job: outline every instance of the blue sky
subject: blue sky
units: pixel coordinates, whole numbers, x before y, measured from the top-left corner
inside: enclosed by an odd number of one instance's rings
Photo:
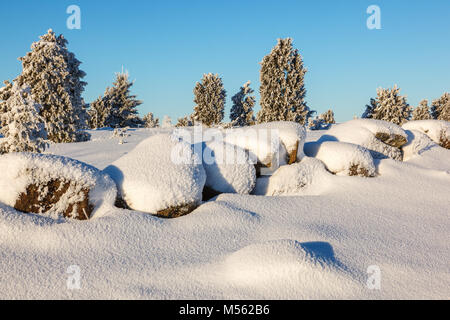
[[[306,78],[307,102],[312,109],[323,112],[330,108],[334,110],[338,121],[344,121],[362,113],[365,105],[375,95],[377,86],[388,87],[398,84],[412,106],[416,106],[421,99],[435,99],[450,89],[450,0],[419,1],[381,0],[339,1],[267,0],[151,1],[106,1],[25,0],[1,2],[0,25],[3,31],[0,52],[0,80],[13,79],[21,72],[21,66],[17,58],[29,51],[31,43],[50,28],[58,33],[63,33],[69,41],[69,47],[83,63],[82,68],[87,74],[88,85],[84,94],[85,100],[89,102],[101,95],[114,79],[114,73],[125,67],[135,81],[133,92],[144,101],[139,113],[153,112],[160,117],[167,114],[174,119],[193,112],[193,86],[206,72],[221,74],[228,94],[226,110],[231,109],[231,98],[243,83],[250,80],[255,91],[259,91],[259,63],[275,44],[277,38],[292,37],[309,70]],[[366,28],[367,6],[377,4],[381,9],[382,30],[370,30]],[[72,4],[80,6],[82,23],[81,30],[68,30],[66,8]]]

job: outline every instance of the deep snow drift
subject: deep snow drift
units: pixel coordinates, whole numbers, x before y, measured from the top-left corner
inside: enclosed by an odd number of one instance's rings
[[[404,163],[387,158],[375,161],[377,177],[369,178],[332,175],[326,171],[317,177],[306,175],[310,184],[294,193],[270,196],[223,194],[203,204],[188,216],[170,220],[158,218],[146,213],[114,208],[87,222],[54,219],[35,215],[19,213],[5,204],[0,204],[0,290],[2,298],[135,298],[139,299],[178,298],[298,299],[305,298],[398,298],[407,299],[436,298],[447,299],[450,295],[450,240],[449,236],[450,224],[450,151],[435,145],[431,148],[421,148],[421,152],[411,152]],[[156,133],[171,131],[163,129],[141,129],[130,131],[125,144],[119,145],[108,130],[90,131],[94,141],[64,145],[53,145],[48,152],[71,157],[103,169],[134,149],[144,139]],[[378,266],[381,272],[381,290],[371,290],[367,286],[369,266]],[[81,272],[79,290],[69,290],[66,283],[75,264]],[[281,188],[294,182],[291,173],[283,173],[279,183],[271,177],[273,185]],[[286,170],[301,176],[305,171],[298,168],[302,162],[313,166],[318,160],[308,158]],[[307,132],[307,142],[315,142],[330,131]],[[373,134],[367,127],[361,130],[372,141]]]

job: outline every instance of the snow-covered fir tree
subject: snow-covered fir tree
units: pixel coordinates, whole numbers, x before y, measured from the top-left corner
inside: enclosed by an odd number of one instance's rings
[[[79,69],[81,62],[75,58],[74,54],[67,50],[67,41],[62,35],[56,36],[54,32],[50,29],[47,34],[41,36],[39,41],[32,44],[31,49],[25,56],[18,59],[22,62],[23,70],[16,80],[19,86],[28,85],[31,89],[32,99],[43,107],[40,112],[44,119],[49,139],[54,142],[72,142],[85,140],[88,136],[78,130],[86,128],[84,110],[81,96],[87,83],[81,80],[87,75]]]
[[[145,127],[148,128],[154,128],[159,127],[159,118],[154,117],[153,113],[151,112],[150,112],[146,114],[143,119]]]
[[[194,89],[194,99],[195,105],[192,117],[194,121],[207,126],[212,126],[221,123],[224,117],[224,111],[226,95],[226,92],[223,86],[222,79],[216,74],[209,73],[203,75],[202,81],[197,83]]]
[[[427,120],[432,119],[430,111],[428,105],[428,100],[424,99],[419,104],[413,111],[412,114],[412,120]]]
[[[7,106],[6,102],[9,98],[11,95],[13,85],[12,83],[8,81],[4,81],[4,87],[0,88],[0,115],[6,112],[7,110]]]
[[[376,99],[371,98],[370,101],[371,102],[367,105],[365,110],[361,117],[362,118],[371,119],[373,116],[374,111],[377,105]],[[356,117],[357,116],[353,117],[356,118]]]
[[[432,104],[431,111],[433,119],[440,120],[450,121],[450,93],[445,92],[440,98],[433,101]]]
[[[334,113],[331,109],[327,111],[319,116],[319,119],[322,119],[325,124],[334,124],[336,123],[334,117]]]
[[[254,124],[255,120],[253,113],[253,109],[256,100],[254,94],[253,96],[254,90],[250,86],[250,80],[241,87],[239,92],[235,95],[232,98],[233,105],[231,109],[230,119],[233,126],[248,126]]]
[[[90,123],[95,123],[99,127],[110,127],[114,128],[119,127],[136,127],[139,125],[143,124],[138,115],[137,107],[142,104],[142,101],[136,99],[136,96],[130,93],[130,89],[134,84],[131,80],[130,82],[128,73],[121,72],[116,74],[116,79],[112,87],[108,87],[105,91],[104,95],[90,104],[90,114],[91,118]]]
[[[170,117],[166,115],[163,117],[162,124],[162,128],[169,128],[173,127],[172,122],[172,121],[171,117]]]
[[[293,48],[291,37],[285,39],[279,39],[277,44],[270,53],[263,58],[260,75],[261,85],[260,89],[261,101],[261,109],[257,116],[259,122],[267,122],[284,120],[287,121],[294,121],[305,125],[307,121],[312,114],[305,101],[306,91],[304,84],[304,80],[307,70],[303,65],[302,58],[297,49]]]
[[[19,152],[43,152],[47,146],[47,134],[45,127],[44,118],[39,115],[42,107],[31,99],[31,89],[26,86],[20,87],[16,82],[11,89],[10,96],[6,101],[6,111],[0,115],[0,124],[1,122],[0,134],[4,137],[0,145],[0,153]]]
[[[178,123],[177,121],[176,127],[190,127],[194,125],[194,123],[191,115],[190,115],[179,118],[178,119]]]
[[[389,88],[385,89],[381,88],[377,89],[377,97],[374,102],[375,106],[370,116],[365,117],[374,119],[387,121],[392,122],[398,125],[401,125],[410,119],[412,110],[406,100],[406,97],[400,95],[400,90],[396,85],[391,89]],[[364,115],[367,113],[367,108],[366,111]],[[371,107],[372,105],[372,99],[371,101]]]

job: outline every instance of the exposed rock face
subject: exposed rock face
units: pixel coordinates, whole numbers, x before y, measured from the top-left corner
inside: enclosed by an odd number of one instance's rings
[[[60,205],[62,201],[68,200],[69,196],[74,199],[65,206],[63,206],[58,210],[64,217],[73,218],[79,220],[88,220],[92,214],[93,206],[89,201],[89,189],[85,189],[81,188],[72,182],[62,182],[62,180],[51,180],[46,183],[38,184],[32,184],[27,187],[25,192],[21,193],[14,206],[16,210],[23,212],[40,214],[48,212]]]
[[[39,214],[54,217],[61,216],[78,220],[89,220],[99,208],[109,208],[113,205],[117,190],[113,181],[99,170],[87,164],[65,157],[49,155],[26,153],[12,153],[0,156],[0,171],[5,173],[0,176],[0,201],[22,212]]]

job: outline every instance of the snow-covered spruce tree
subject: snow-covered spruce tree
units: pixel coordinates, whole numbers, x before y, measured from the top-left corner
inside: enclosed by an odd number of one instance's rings
[[[89,105],[89,111],[88,109],[89,119],[89,128],[94,129],[106,127],[106,119],[108,118],[109,112],[110,111],[105,108],[105,100],[100,96],[93,102]]]
[[[104,96],[99,98],[91,104],[91,114],[97,115],[99,123],[103,127],[110,127],[114,128],[119,127],[136,127],[141,124],[143,124],[138,115],[137,107],[142,104],[142,101],[136,99],[136,96],[130,94],[130,89],[134,83],[130,81],[128,73],[122,73],[116,73],[116,79],[112,87],[108,87],[105,91]]]
[[[450,121],[450,93],[445,92],[439,99],[433,101],[432,104],[431,111],[433,119],[440,120]]]
[[[413,111],[412,114],[412,120],[427,120],[432,119],[428,105],[428,100],[424,99],[419,104]]]
[[[190,114],[189,116],[185,116],[181,118],[178,118],[178,123],[177,121],[176,127],[190,127],[194,125],[194,122],[192,121],[192,117]]]
[[[0,153],[19,152],[43,152],[47,146],[47,134],[43,117],[39,115],[42,107],[31,99],[31,89],[25,86],[20,87],[16,82],[11,90],[11,95],[6,101],[6,111],[0,115],[0,120],[1,126],[0,133],[4,138],[0,145]]]
[[[401,96],[399,92],[400,90],[396,85],[391,89],[385,89],[381,88],[377,89],[377,97],[375,103],[376,105],[373,111],[371,118],[379,120],[382,120],[394,123],[400,126],[411,118],[411,108],[407,102],[405,96]]]
[[[327,111],[319,116],[319,119],[322,119],[325,124],[334,124],[336,123],[334,117],[334,113],[331,109]]]
[[[370,101],[370,102],[367,106],[366,104],[366,109],[362,115],[361,118],[365,119],[363,118],[369,119],[373,118],[373,114],[375,109],[377,105],[376,99],[371,98]]]
[[[212,126],[221,123],[224,117],[224,111],[226,95],[226,92],[223,86],[222,79],[216,74],[209,73],[203,75],[202,81],[197,83],[194,89],[194,101],[196,105],[192,117],[194,121],[207,126]]]
[[[0,115],[5,112],[7,111],[6,102],[9,98],[11,95],[11,93],[13,85],[12,83],[8,81],[4,81],[4,87],[0,88]]]
[[[18,59],[22,62],[23,70],[16,80],[19,86],[28,85],[31,89],[32,99],[43,107],[40,112],[44,119],[49,139],[54,142],[72,142],[85,140],[88,136],[78,131],[87,125],[82,121],[87,118],[83,115],[85,111],[81,95],[87,83],[81,80],[86,74],[79,69],[81,62],[75,58],[74,54],[67,50],[67,41],[62,35],[56,36],[54,32],[50,29],[47,34],[41,36],[39,41],[32,44],[31,49],[25,56]]]
[[[312,114],[305,101],[306,91],[304,84],[304,80],[307,69],[303,66],[303,62],[298,50],[293,48],[291,37],[285,39],[278,39],[278,43],[272,50],[270,54],[266,55],[261,63],[261,70],[260,74],[261,84],[260,90],[261,100],[261,109],[257,116],[259,123],[284,120],[287,121],[294,121],[305,125],[307,121]]]
[[[145,127],[148,128],[154,128],[159,127],[159,118],[155,118],[152,112],[150,112],[146,114],[143,119]]]
[[[239,92],[235,95],[232,98],[233,105],[231,109],[230,119],[233,126],[248,126],[254,124],[255,120],[253,113],[253,109],[256,100],[254,94],[253,96],[254,90],[250,86],[250,80],[241,87]]]

